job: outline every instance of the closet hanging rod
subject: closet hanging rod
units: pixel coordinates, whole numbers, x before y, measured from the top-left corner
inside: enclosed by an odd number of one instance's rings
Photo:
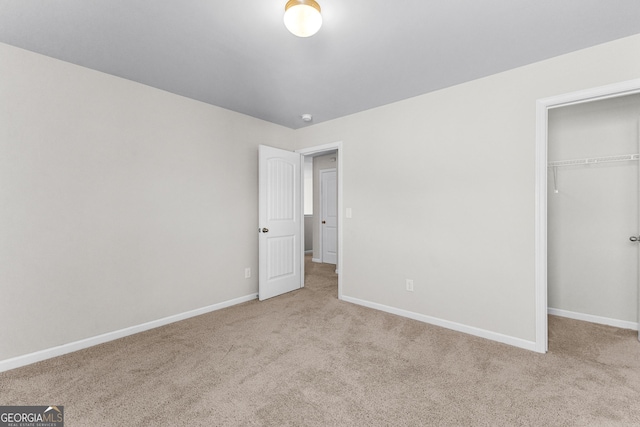
[[[590,164],[613,162],[628,161],[632,161],[640,159],[640,154],[627,154],[625,155],[619,155],[600,157],[577,159],[557,161],[553,161],[548,163],[548,167],[553,167],[570,166]]]

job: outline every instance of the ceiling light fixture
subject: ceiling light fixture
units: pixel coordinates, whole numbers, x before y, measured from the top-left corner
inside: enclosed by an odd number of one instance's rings
[[[322,22],[321,10],[319,4],[314,0],[289,0],[285,6],[284,23],[288,30],[293,34],[299,37],[309,37],[313,35],[320,29]]]

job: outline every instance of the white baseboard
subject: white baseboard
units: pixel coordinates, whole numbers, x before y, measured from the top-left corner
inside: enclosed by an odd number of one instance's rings
[[[425,315],[396,308],[347,296],[343,296],[341,300],[374,309],[409,318],[437,326],[491,340],[510,345],[532,351],[536,351],[536,345],[535,341],[530,341],[474,327]]]
[[[312,254],[313,252],[313,250],[305,250],[305,255]]]
[[[235,305],[256,299],[259,294],[252,294],[242,297],[186,312],[149,322],[85,339],[20,356],[0,361],[0,372],[6,371],[76,351],[145,331],[193,317],[215,311]]]
[[[317,258],[312,258],[312,262],[319,263],[323,262],[320,260],[322,259]]]
[[[626,329],[637,330],[639,326],[637,322],[626,321],[622,320],[575,312],[560,309],[548,308],[548,314],[563,317],[600,324]]]

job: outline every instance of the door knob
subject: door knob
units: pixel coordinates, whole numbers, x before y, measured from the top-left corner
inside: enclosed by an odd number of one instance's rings
[[[640,241],[640,237],[636,236],[632,236],[628,239],[633,242],[637,242]]]
[[[261,232],[262,231],[264,233],[268,233],[269,231],[269,229],[267,228],[262,228]]]
[[[322,224],[326,224],[326,220],[325,222],[323,219]]]

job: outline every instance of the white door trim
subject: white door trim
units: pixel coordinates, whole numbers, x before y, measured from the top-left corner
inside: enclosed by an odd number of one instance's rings
[[[579,91],[538,100],[536,104],[536,156],[535,179],[535,294],[536,330],[535,352],[544,353],[548,350],[548,327],[547,316],[548,312],[547,295],[547,167],[548,159],[547,155],[548,139],[548,110],[555,108],[640,93],[640,79]]]
[[[297,150],[295,151],[303,155],[308,155],[320,153],[327,151],[337,150],[337,171],[338,193],[338,256],[336,270],[338,273],[338,299],[343,300],[343,274],[344,268],[343,233],[344,214],[343,213],[343,163],[343,145],[342,141],[330,143],[311,147]],[[304,264],[304,255],[301,262]],[[304,273],[303,278],[304,281]]]

